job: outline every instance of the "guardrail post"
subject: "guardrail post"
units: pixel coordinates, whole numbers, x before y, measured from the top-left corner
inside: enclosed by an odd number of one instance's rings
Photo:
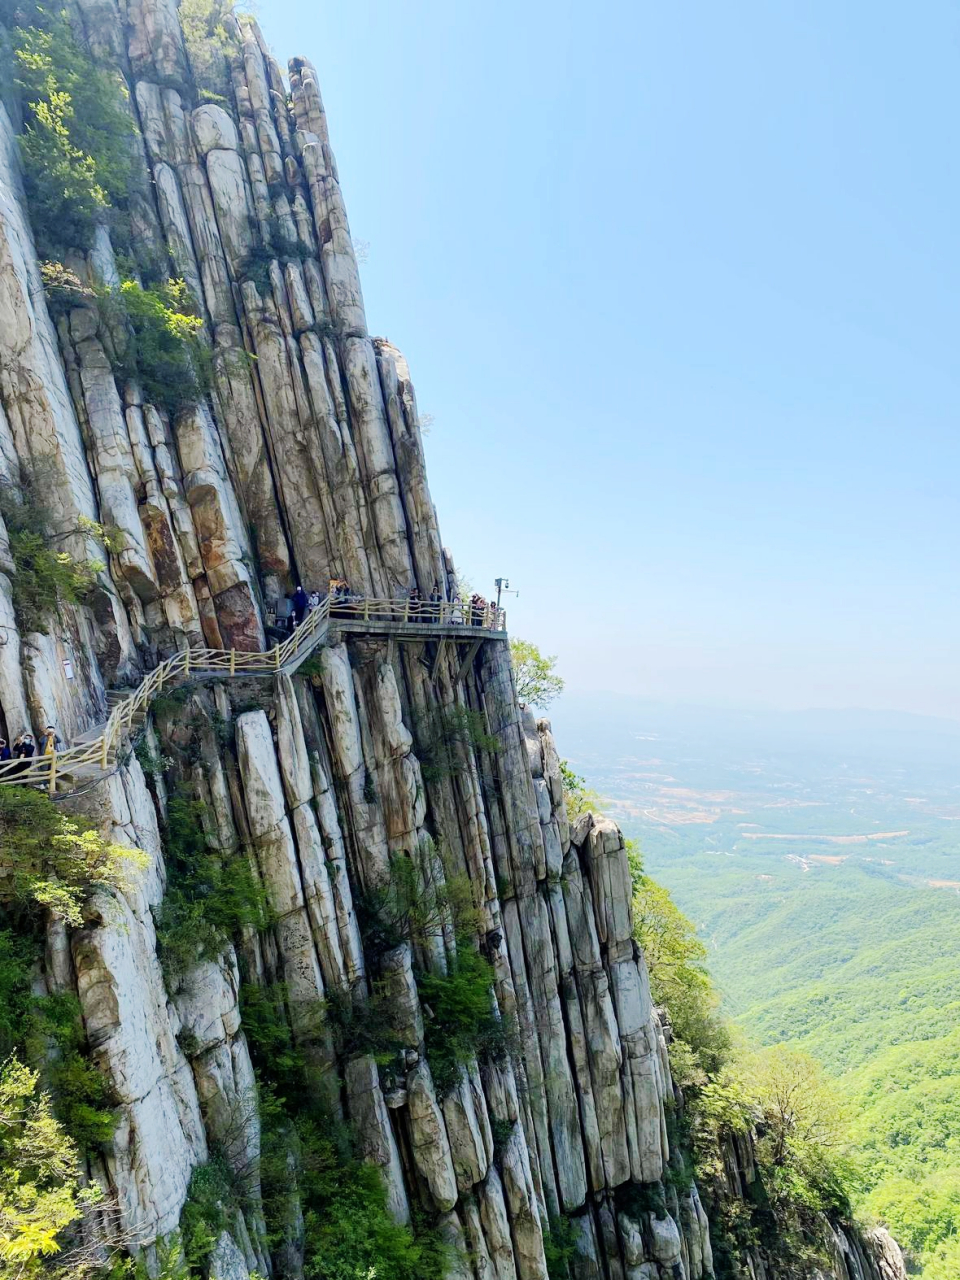
[[[50,756],[50,766],[49,793],[51,796],[55,795],[56,780],[57,772],[57,752],[53,751]]]
[[[190,650],[188,646],[184,653],[184,674],[188,676],[190,669]]]
[[[280,646],[281,645],[277,644],[274,649],[275,659],[275,667],[278,671],[281,667],[280,650]]]
[[[236,669],[236,652],[235,648],[231,648],[230,655],[230,675],[234,677]]]
[[[101,767],[105,770],[108,768],[109,758],[109,720],[102,736],[101,763]]]
[[[405,623],[409,621],[410,607],[410,601],[409,596],[406,600],[405,605],[404,616],[403,620]]]
[[[365,622],[369,622],[369,612],[370,604],[369,599],[365,598],[364,603],[364,612],[363,617]]]

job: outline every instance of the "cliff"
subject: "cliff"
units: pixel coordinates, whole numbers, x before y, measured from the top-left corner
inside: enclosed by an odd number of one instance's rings
[[[243,1192],[211,1216],[195,1272],[224,1280],[328,1274],[311,1251],[324,1214],[314,1210],[298,1090],[307,1092],[381,1175],[392,1220],[442,1240],[444,1274],[468,1280],[546,1280],[550,1262],[579,1280],[693,1280],[714,1275],[709,1223],[695,1184],[671,1177],[670,1116],[676,1104],[664,1037],[632,930],[630,872],[617,826],[591,814],[569,827],[551,728],[518,705],[504,639],[464,641],[332,626],[300,671],[195,681],[160,699],[116,763],[62,780],[56,803],[149,855],[134,887],[88,894],[79,928],[48,913],[34,993],[75,993],[90,1061],[109,1083],[113,1133],[86,1149],[86,1175],[105,1195],[87,1231],[109,1240],[112,1220],[154,1275],[167,1264],[186,1206],[199,1204],[196,1170],[222,1164]],[[22,104],[7,84],[0,113],[0,480],[17,491],[42,482],[49,539],[78,563],[103,560],[92,589],[32,631],[16,602],[17,550],[0,526],[0,706],[6,738],[51,722],[73,743],[105,724],[113,690],[134,688],[161,660],[180,650],[266,651],[276,638],[266,607],[298,583],[321,587],[341,576],[364,598],[456,591],[427,483],[414,388],[401,353],[368,333],[358,271],[315,70],[297,58],[284,76],[251,20],[230,24],[215,51],[224,92],[201,94],[174,0],[73,0],[68,13],[79,43],[124,79],[132,122],[126,253],[105,218],[90,245],[65,245],[66,288],[44,287],[17,155]],[[184,280],[202,329],[210,381],[194,401],[151,400],[142,371],[122,364],[127,323],[103,303],[122,281]],[[257,909],[237,929],[208,929],[185,826],[198,834],[226,883],[247,885]],[[895,1245],[836,1227],[831,1278],[894,1280],[903,1273]],[[444,1012],[450,985],[471,970],[470,954],[483,960],[489,1006],[457,1049]],[[194,904],[197,947],[172,961],[172,902]],[[729,1195],[745,1195],[750,1153],[730,1147]],[[263,1189],[268,1130],[271,1156],[283,1147],[282,1191]],[[742,1264],[754,1280],[774,1276],[758,1251]],[[265,1117],[264,1088],[283,1104]]]

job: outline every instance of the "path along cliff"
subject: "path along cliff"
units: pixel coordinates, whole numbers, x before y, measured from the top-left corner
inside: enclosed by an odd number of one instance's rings
[[[677,1106],[663,1033],[631,926],[631,877],[617,826],[591,814],[569,825],[551,726],[517,705],[507,646],[338,630],[334,618],[323,642],[297,673],[186,684],[157,701],[136,745],[65,804],[150,859],[134,889],[90,894],[80,928],[50,914],[33,982],[38,993],[75,995],[90,1060],[110,1085],[114,1131],[85,1151],[85,1167],[152,1275],[168,1265],[186,1207],[197,1226],[199,1169],[221,1168],[243,1194],[209,1212],[207,1241],[183,1265],[219,1280],[323,1275],[323,1210],[313,1212],[304,1126],[269,1115],[271,1153],[286,1133],[284,1196],[265,1187],[265,1092],[296,1070],[382,1180],[391,1219],[442,1242],[435,1271],[466,1280],[698,1280],[715,1275],[709,1223],[694,1182],[672,1176],[671,1116]],[[282,73],[252,20],[227,21],[212,45],[221,92],[203,90],[175,0],[72,0],[66,11],[78,46],[123,80],[132,127],[124,245],[107,217],[87,243],[63,245],[55,290],[41,270],[18,158],[25,111],[9,57],[0,116],[0,482],[15,494],[42,483],[50,544],[79,564],[102,560],[82,598],[32,630],[16,596],[19,544],[0,526],[0,708],[5,738],[49,722],[72,742],[108,721],[108,690],[136,687],[161,661],[183,650],[264,651],[269,645],[266,604],[294,586],[344,577],[361,597],[456,592],[427,483],[415,395],[402,354],[367,331],[358,270],[315,70],[298,58]],[[193,400],[150,399],[142,369],[120,360],[125,323],[105,302],[127,281],[183,280],[201,328],[209,381]],[[170,808],[189,818],[225,878],[255,885],[263,916],[171,960],[169,901],[183,890],[184,845]],[[834,1280],[898,1280],[903,1265],[890,1238],[827,1224]],[[481,971],[489,1006],[464,1027],[447,1009],[453,980]],[[729,1195],[747,1195],[750,1151],[730,1149]],[[741,1265],[756,1280],[777,1275],[754,1249]]]

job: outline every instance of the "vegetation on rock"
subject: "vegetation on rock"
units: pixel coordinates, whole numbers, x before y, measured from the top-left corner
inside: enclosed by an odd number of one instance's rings
[[[418,754],[424,781],[435,782],[454,776],[467,768],[470,754],[475,751],[498,752],[501,745],[496,735],[488,732],[482,712],[460,705],[450,705],[436,709],[421,717],[418,726]]]
[[[493,997],[494,972],[492,965],[464,940],[453,959],[449,960],[446,974],[426,973],[418,978],[419,993],[433,1016],[427,1018],[425,1032],[426,1052],[437,1091],[444,1095],[456,1087],[463,1066],[475,1058],[501,1060],[509,1053],[514,1041],[511,1025],[499,1015]]]
[[[47,909],[75,926],[81,923],[83,901],[92,887],[123,888],[146,861],[143,853],[118,846],[68,820],[46,796],[21,787],[0,788],[0,1045],[0,1267],[16,1277],[79,1277],[93,1274],[103,1259],[99,1251],[72,1238],[69,1232],[99,1200],[99,1191],[84,1184],[80,1154],[112,1142],[115,1126],[114,1099],[109,1081],[92,1059],[74,993],[37,994],[44,942],[41,918]],[[102,1243],[110,1248],[109,1231]]]
[[[177,790],[168,799],[164,840],[167,881],[163,899],[156,913],[158,953],[168,987],[173,989],[188,970],[200,961],[216,959],[245,929],[263,929],[270,918],[266,894],[245,851],[226,855],[210,848],[205,829],[208,824],[204,804],[190,798],[184,790]]]
[[[155,288],[145,288],[133,280],[124,280],[118,289],[100,291],[101,305],[108,317],[128,321],[127,344],[117,354],[116,371],[119,376],[139,380],[145,400],[173,414],[201,400],[210,389],[212,376],[209,352],[202,339],[203,321],[195,312],[195,305],[183,280],[170,280]]]
[[[52,522],[43,494],[46,479],[42,462],[18,484],[8,480],[0,480],[0,515],[6,528],[14,571],[12,579],[12,599],[19,629],[24,634],[38,633],[46,634],[51,621],[63,603],[76,604],[85,600],[94,588],[99,574],[105,567],[102,561],[95,559],[79,559],[62,549],[62,542],[78,533],[102,537],[105,531],[90,520],[68,533],[56,538],[51,532]]]
[[[83,901],[91,890],[98,887],[121,890],[129,888],[150,860],[144,852],[111,842],[92,829],[70,820],[44,795],[27,788],[8,786],[0,790],[0,899],[17,907],[45,907],[72,926],[81,926]]]
[[[234,45],[230,32],[230,24],[234,17],[235,7],[233,0],[181,0],[179,14],[186,48],[194,78],[200,89],[200,97],[206,101],[226,103],[231,91],[229,57]]]
[[[398,854],[391,863],[389,877],[357,898],[357,911],[366,953],[376,960],[403,943],[408,942],[421,951],[427,948],[449,928],[458,936],[467,936],[476,932],[482,918],[474,903],[473,890],[468,878],[445,865],[442,853],[432,844],[421,849],[419,861]],[[425,868],[437,874],[428,875]]]
[[[25,186],[36,241],[42,256],[57,256],[60,249],[90,247],[97,224],[112,206],[126,198],[131,171],[133,121],[125,103],[125,89],[119,75],[99,67],[77,42],[64,12],[34,4],[18,6],[18,17],[24,24],[14,31],[15,76],[24,101],[25,127],[19,139]]]
[[[564,794],[565,807],[569,821],[574,822],[584,813],[597,810],[601,800],[599,793],[588,788],[584,778],[574,772],[566,760],[561,760],[560,770]]]
[[[294,1189],[302,1209],[305,1246],[304,1274],[311,1280],[353,1280],[374,1273],[379,1280],[433,1280],[444,1272],[446,1250],[435,1231],[422,1221],[408,1227],[396,1223],[390,1215],[380,1170],[363,1160],[350,1129],[333,1115],[327,1102],[330,1084],[304,1044],[295,1042],[283,1009],[283,997],[246,986],[242,1002],[243,1020],[260,1084],[259,1106],[263,1135],[259,1171],[269,1238],[274,1246],[286,1239],[291,1226],[291,1193]]]
[[[97,1187],[82,1184],[79,1152],[52,1112],[49,1097],[39,1087],[39,1076],[13,1055],[0,1066],[0,1271],[18,1280],[69,1275],[79,1277],[88,1271],[77,1256],[63,1269],[56,1263],[64,1248],[64,1232],[76,1225],[100,1198]]]
[[[534,643],[515,638],[510,640],[510,651],[518,699],[521,704],[530,704],[542,708],[548,706],[564,689],[564,681],[556,672],[557,656],[545,656]]]

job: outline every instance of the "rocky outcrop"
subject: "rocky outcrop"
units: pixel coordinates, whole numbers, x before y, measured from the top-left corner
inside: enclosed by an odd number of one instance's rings
[[[339,634],[334,625],[308,671],[190,689],[149,727],[150,778],[133,756],[67,801],[151,856],[137,890],[92,896],[82,930],[51,922],[44,980],[78,995],[90,1048],[118,1098],[116,1134],[89,1170],[115,1196],[132,1237],[152,1267],[157,1243],[176,1231],[196,1166],[221,1158],[244,1187],[244,1204],[210,1246],[205,1274],[220,1280],[302,1275],[305,1228],[292,1156],[284,1231],[267,1233],[260,1203],[261,1131],[256,1077],[244,1025],[243,988],[266,993],[364,1158],[380,1170],[390,1212],[398,1223],[429,1221],[450,1247],[449,1275],[466,1280],[546,1280],[550,1235],[569,1239],[568,1273],[577,1280],[697,1280],[714,1275],[709,1226],[696,1187],[663,1197],[673,1092],[665,1043],[632,927],[630,877],[622,836],[614,824],[591,814],[569,825],[551,726],[518,705],[506,645],[495,639],[473,646]],[[46,636],[20,634],[10,598],[15,565],[0,526],[0,709],[7,734],[53,718],[69,738],[106,718],[106,689],[131,683],[177,648],[264,649],[270,622],[264,604],[295,585],[345,576],[357,591],[385,596],[453,587],[427,482],[415,393],[402,354],[367,331],[359,275],[315,70],[297,58],[284,78],[251,19],[236,24],[223,65],[231,96],[215,103],[198,94],[175,0],[74,0],[69,10],[79,36],[125,78],[137,137],[129,215],[141,272],[160,269],[186,281],[204,325],[212,372],[209,395],[177,407],[154,403],[117,357],[129,335],[94,290],[115,287],[120,275],[106,227],[91,251],[72,250],[66,264],[85,286],[51,317],[44,300],[9,120],[0,107],[0,479],[13,485],[46,466],[56,535],[77,556],[101,555],[108,564],[89,603],[63,608]],[[165,889],[164,821],[171,792],[198,803],[206,842],[227,875],[249,877],[262,893],[268,916],[165,982],[154,923]],[[435,1012],[420,995],[424,975],[454,972],[463,949],[478,950],[493,969],[489,1011],[510,1049],[464,1056],[453,1079],[441,1079],[429,1047]],[[398,866],[410,868],[418,893],[443,904],[433,928],[385,940],[371,937],[369,903],[388,890]],[[836,1280],[900,1280],[892,1241],[838,1233]],[[379,1009],[394,1041],[389,1058],[344,1044],[331,1009]],[[457,930],[448,898],[466,887],[471,928]],[[438,765],[437,732],[449,737]]]

